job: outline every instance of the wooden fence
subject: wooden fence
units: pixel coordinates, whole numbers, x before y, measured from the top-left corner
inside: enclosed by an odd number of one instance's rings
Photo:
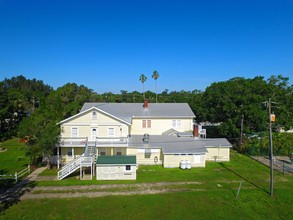
[[[31,171],[30,169],[30,165],[28,165],[27,168],[24,169],[18,172],[15,172],[15,174],[12,174],[0,175],[0,180],[13,179],[16,181],[14,182],[18,182],[19,178],[20,178]]]

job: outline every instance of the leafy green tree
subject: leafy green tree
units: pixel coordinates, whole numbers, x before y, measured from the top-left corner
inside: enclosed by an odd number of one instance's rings
[[[234,78],[224,82],[214,83],[206,89],[202,97],[203,112],[201,117],[205,120],[215,123],[221,123],[220,128],[220,134],[230,138],[236,138],[240,133],[241,118],[243,113],[245,116],[245,126],[246,132],[257,131],[264,130],[266,125],[263,120],[266,118],[266,111],[262,108],[262,104],[265,100],[264,98],[267,94],[267,88],[266,83],[262,77],[255,77],[254,79]]]
[[[19,137],[28,137],[31,141],[28,142],[26,150],[28,155],[29,155],[33,158],[32,162],[36,162],[34,159],[40,156],[49,156],[53,154],[56,149],[56,145],[59,141],[60,129],[56,124],[65,118],[67,118],[79,112],[80,109],[85,102],[92,101],[96,101],[95,97],[97,97],[95,93],[83,85],[79,86],[73,83],[69,83],[59,88],[55,91],[52,91],[43,104],[29,117],[22,121],[20,125],[19,132]]]
[[[4,79],[0,84],[0,140],[7,139],[17,135],[17,132],[19,124],[22,120],[24,118],[31,114],[45,99],[52,90],[50,86],[46,85],[41,81],[36,79],[30,80],[22,76],[17,76],[10,79]],[[38,103],[38,105],[35,104]]]

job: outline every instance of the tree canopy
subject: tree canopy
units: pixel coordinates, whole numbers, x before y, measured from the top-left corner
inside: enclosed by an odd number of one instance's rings
[[[272,111],[276,114],[276,121],[273,126],[275,130],[282,128],[288,129],[293,127],[293,86],[289,84],[289,78],[280,75],[276,76],[274,75],[267,79],[261,76],[258,76],[252,79],[248,78],[237,77],[226,81],[213,83],[203,92],[196,89],[192,91],[170,91],[167,89],[158,94],[151,91],[143,91],[149,102],[172,103],[188,103],[196,116],[196,122],[209,122],[219,124],[217,136],[225,137],[236,142],[240,137],[241,121],[243,118],[243,130],[245,134],[252,134],[256,132],[267,131],[268,119],[268,112],[264,103],[270,98],[275,103],[272,107]],[[118,95],[110,92],[98,94],[83,85],[78,85],[74,83],[69,83],[55,90],[41,81],[36,79],[30,80],[22,76],[10,78],[0,82],[0,139],[2,140],[17,136],[28,140],[27,150],[28,154],[32,155],[32,161],[38,156],[46,154],[52,154],[59,137],[60,132],[56,123],[77,113],[85,102],[143,102],[144,99],[138,91],[129,92],[123,89]],[[146,80],[146,77],[142,73],[140,80],[143,84]]]

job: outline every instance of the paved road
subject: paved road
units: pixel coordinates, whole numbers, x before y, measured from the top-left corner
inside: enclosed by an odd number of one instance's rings
[[[283,156],[275,156],[274,164],[273,169],[281,173],[292,175],[293,175],[293,165],[290,160],[289,157]],[[260,156],[252,156],[252,158],[269,167],[270,167],[270,161],[268,157]]]

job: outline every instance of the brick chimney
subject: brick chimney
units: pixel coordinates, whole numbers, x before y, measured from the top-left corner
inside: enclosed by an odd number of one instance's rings
[[[143,104],[144,110],[147,110],[148,106],[148,99],[145,99],[144,102],[144,106]]]
[[[198,137],[198,131],[199,133],[198,129],[199,131],[198,124],[194,124],[193,127],[193,135],[194,137]]]

